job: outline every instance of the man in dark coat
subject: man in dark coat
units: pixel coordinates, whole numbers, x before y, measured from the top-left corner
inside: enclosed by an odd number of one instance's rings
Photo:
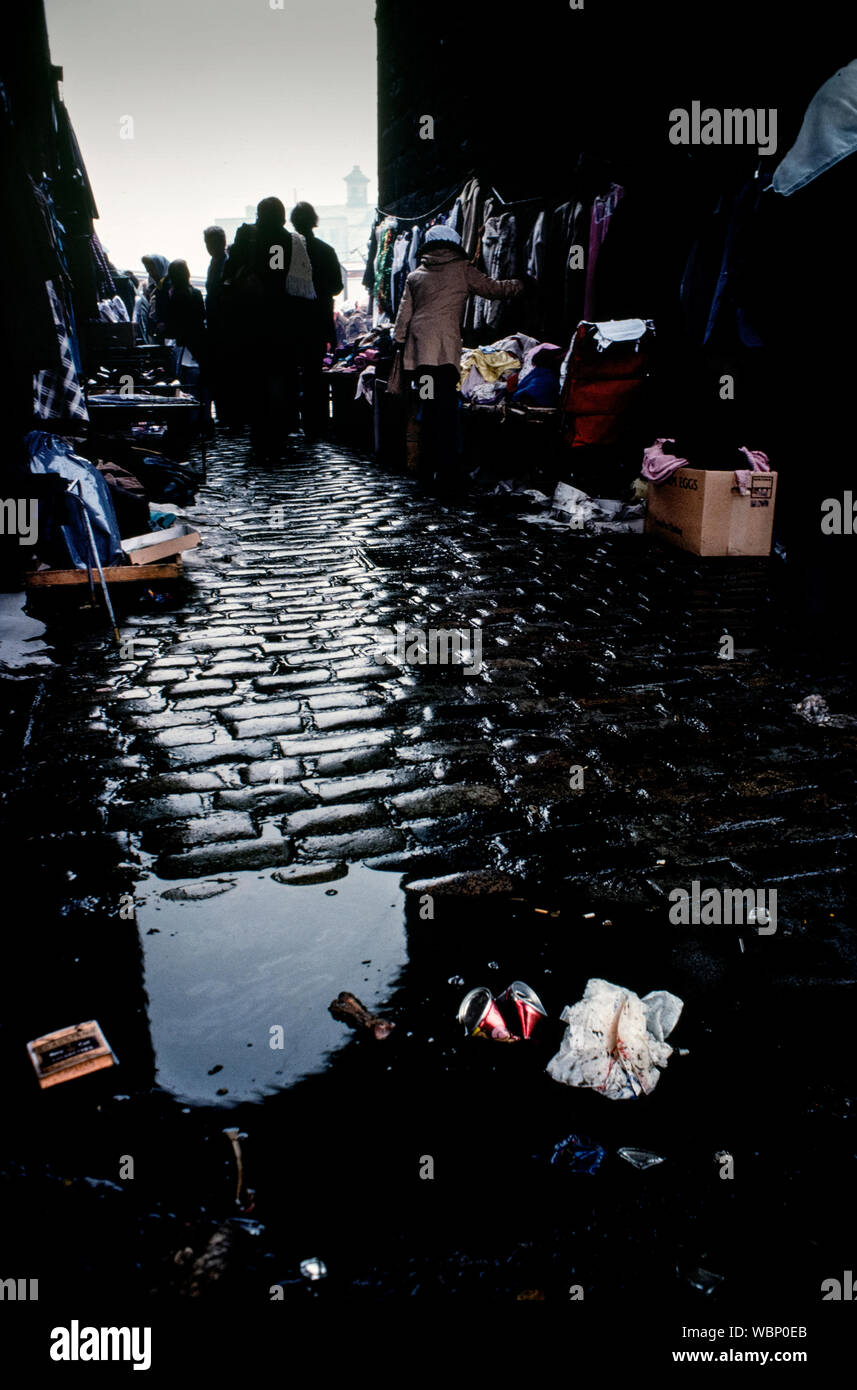
[[[256,223],[240,226],[230,249],[224,274],[224,308],[228,305],[231,328],[244,361],[244,389],[252,425],[252,442],[261,456],[278,456],[289,433],[297,426],[297,371],[300,347],[307,336],[307,327],[313,314],[315,297],[311,265],[303,239],[290,233],[285,226],[285,207],[279,199],[271,196],[258,203]]]
[[[307,202],[299,202],[293,209],[290,216],[291,223],[304,240],[311,264],[316,298],[307,322],[307,333],[300,352],[302,384],[302,417],[305,434],[316,434],[323,428],[328,418],[326,391],[322,370],[324,356],[328,346],[333,350],[336,346],[336,332],[332,300],[344,289],[338,255],[331,246],[317,238],[314,230],[319,221],[314,208]]]
[[[206,281],[205,307],[208,332],[208,368],[204,385],[207,397],[215,401],[218,422],[222,424],[232,424],[228,399],[229,372],[227,331],[222,307],[223,280],[226,261],[226,249],[227,241],[225,232],[220,226],[209,226],[203,233],[205,246],[210,258]]]

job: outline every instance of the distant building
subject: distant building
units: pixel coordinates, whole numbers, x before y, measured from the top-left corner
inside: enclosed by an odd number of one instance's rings
[[[220,217],[213,219],[212,225],[223,227],[226,237],[228,247],[234,240],[238,227],[245,223],[253,223],[256,219],[256,205],[247,205],[245,209],[245,215],[241,217]]]
[[[343,204],[327,205],[315,203],[310,195],[306,195],[306,200],[312,202],[319,219],[317,235],[333,247],[347,276],[346,300],[365,302],[367,295],[362,285],[369,239],[374,219],[374,207],[368,202],[368,188],[370,181],[357,164],[344,179],[346,186],[346,200]],[[243,217],[221,217],[213,220],[225,230],[228,245],[233,241],[237,229],[242,223],[255,221],[255,206],[248,206]],[[287,204],[288,212],[294,204]]]

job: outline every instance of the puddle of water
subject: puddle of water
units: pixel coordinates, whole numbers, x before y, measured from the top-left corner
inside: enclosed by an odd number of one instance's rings
[[[46,629],[44,624],[29,616],[23,611],[27,596],[22,593],[0,593],[0,673],[11,673],[37,667],[49,667],[53,664],[48,654],[46,644],[41,640]]]
[[[354,1037],[349,1027],[332,1019],[327,1007],[342,989],[352,990],[370,1009],[382,1009],[406,960],[404,901],[397,875],[356,866],[334,884],[282,885],[252,870],[228,875],[235,888],[205,900],[169,901],[160,894],[179,885],[150,876],[138,889],[137,919],[144,951],[150,1027],[160,1086],[185,1100],[225,1104],[262,1097],[326,1068],[328,1057]],[[283,1027],[283,1049],[271,1048],[272,1027]]]

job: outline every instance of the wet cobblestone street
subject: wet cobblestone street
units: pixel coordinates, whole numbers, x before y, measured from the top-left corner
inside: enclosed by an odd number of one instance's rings
[[[42,615],[53,667],[15,685],[3,733],[17,774],[4,783],[4,818],[28,928],[11,947],[2,1048],[19,1135],[3,1175],[7,1209],[26,1176],[48,1216],[33,1252],[23,1218],[13,1237],[49,1270],[51,1221],[64,1223],[72,1273],[89,1290],[120,1276],[143,1293],[179,1291],[186,1275],[174,1252],[200,1248],[234,1208],[229,1125],[241,1126],[260,1233],[238,1230],[230,1269],[234,1296],[261,1297],[280,1280],[289,1298],[303,1297],[298,1261],[318,1253],[332,1270],[323,1294],[565,1298],[577,1282],[596,1298],[635,1289],[690,1305],[704,1297],[687,1273],[700,1266],[723,1276],[717,1299],[746,1298],[764,1274],[772,1298],[842,1268],[835,1211],[847,1184],[846,987],[853,984],[854,730],[812,726],[792,706],[814,690],[845,712],[846,654],[821,675],[792,647],[767,560],[702,561],[633,536],[591,539],[519,520],[522,501],[483,496],[448,505],[344,446],[296,444],[288,461],[261,468],[238,438],[209,449],[207,481],[189,515],[204,538],[168,601],[125,608],[119,655],[99,613]],[[554,1084],[543,1072],[563,1029],[557,1018],[594,974],[636,990],[671,989],[686,1001],[672,1060],[653,1095],[629,1107]],[[99,1020],[122,1065],[86,1084],[35,1097],[21,1040],[90,1016]],[[508,1049],[464,1038],[455,1010],[469,988],[530,982],[550,1014],[542,1044]],[[777,932],[670,925],[669,892],[692,885],[777,890]],[[482,629],[482,669],[378,662],[372,652],[397,622],[421,629]],[[388,1043],[354,1036],[326,1013],[339,989],[350,989],[398,1025]],[[599,1174],[570,1176],[547,1163],[554,1145],[572,1132],[593,1136],[611,1155]],[[654,1149],[668,1161],[641,1173],[614,1156],[622,1143]],[[817,1185],[818,1203],[787,1219],[795,1183]],[[719,1181],[715,1153],[727,1150],[745,1175],[741,1184]],[[117,1180],[121,1154],[136,1156],[136,1182]],[[419,1180],[423,1155],[434,1158],[435,1181]],[[734,638],[734,658],[719,658],[722,633]]]

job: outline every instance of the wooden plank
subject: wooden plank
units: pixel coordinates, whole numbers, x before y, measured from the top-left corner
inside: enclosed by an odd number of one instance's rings
[[[192,531],[187,531],[184,535],[165,540],[163,542],[146,546],[127,553],[132,565],[138,568],[155,563],[161,559],[171,558],[178,552],[195,548],[201,543],[199,533]]]
[[[174,561],[156,564],[104,567],[104,574],[107,584],[162,580],[180,578],[183,573],[183,564],[177,556]],[[31,571],[26,578],[27,588],[44,588],[60,586],[89,586],[89,577],[87,571],[74,569],[60,570]],[[100,585],[99,573],[94,569],[93,576],[96,586]]]

